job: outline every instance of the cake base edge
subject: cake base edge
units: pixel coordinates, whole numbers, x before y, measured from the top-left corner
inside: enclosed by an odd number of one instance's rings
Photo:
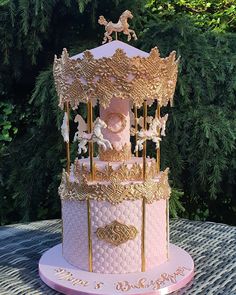
[[[64,294],[77,295],[116,295],[121,294],[136,295],[140,294],[151,295],[162,295],[171,293],[182,288],[192,280],[194,276],[194,263],[190,255],[184,250],[176,245],[170,244],[170,257],[168,261],[149,271],[136,273],[124,274],[100,274],[83,271],[69,264],[62,256],[62,245],[60,244],[48,250],[43,254],[39,262],[39,275],[43,282],[53,289]]]

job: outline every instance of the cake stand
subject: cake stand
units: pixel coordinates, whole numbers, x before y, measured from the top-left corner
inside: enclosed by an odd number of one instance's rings
[[[170,244],[169,254],[169,260],[155,268],[146,272],[122,274],[102,274],[83,271],[69,264],[62,256],[62,245],[58,244],[44,253],[39,262],[39,273],[42,280],[50,287],[64,294],[77,295],[89,294],[90,295],[116,295],[121,294],[136,295],[140,294],[151,295],[162,295],[170,293],[184,287],[187,283],[191,281],[194,275],[194,264],[190,255],[184,250],[176,245]]]

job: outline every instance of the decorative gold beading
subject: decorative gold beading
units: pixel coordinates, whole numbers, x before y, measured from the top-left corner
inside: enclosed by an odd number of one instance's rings
[[[128,240],[132,240],[136,238],[138,231],[134,226],[130,225],[123,224],[115,220],[111,224],[107,225],[103,228],[103,227],[97,229],[96,234],[98,238],[98,239],[103,240],[116,246],[120,245],[127,242]]]
[[[137,183],[123,184],[120,180],[114,179],[107,184],[101,183],[97,183],[93,184],[93,182],[88,183],[84,178],[81,183],[73,182],[67,182],[66,180],[68,175],[64,170],[62,177],[62,181],[60,185],[58,190],[61,200],[72,200],[83,201],[88,199],[92,200],[103,201],[107,201],[114,205],[120,203],[125,200],[141,200],[145,199],[146,203],[152,203],[155,201],[162,199],[169,199],[171,190],[168,181],[168,167],[164,172],[160,172],[157,179],[146,178],[148,179]]]
[[[99,148],[99,159],[102,161],[114,162],[119,161],[125,161],[130,160],[132,155],[131,150],[131,145],[130,143],[124,145],[121,150],[116,150],[113,146],[113,149],[107,149],[105,152],[103,148]]]
[[[114,168],[109,162],[104,168],[99,169],[95,161],[94,168],[94,181],[111,181],[112,179],[116,179],[120,181],[130,181],[141,180],[143,179],[142,170],[142,166],[138,163],[130,164],[131,166],[130,168],[128,164],[122,162],[118,168]],[[77,159],[76,159],[73,166],[73,173],[76,179],[80,180],[84,177],[87,181],[91,181],[91,175],[89,172],[89,167],[83,164]],[[155,159],[152,159],[147,165],[146,170],[149,177],[153,178],[157,176],[156,165]]]
[[[72,109],[76,109],[80,102],[87,103],[90,98],[93,101],[99,100],[102,107],[106,108],[113,97],[118,98],[127,99],[136,104],[137,107],[141,107],[144,100],[152,101],[157,99],[160,106],[166,106],[168,102],[172,103],[177,77],[177,72],[178,60],[176,60],[176,54],[173,50],[167,58],[161,58],[158,50],[155,46],[150,52],[149,56],[145,57],[128,57],[122,49],[117,49],[113,56],[96,59],[90,51],[85,51],[82,58],[74,59],[70,58],[66,50],[64,48],[60,59],[55,56],[53,71],[56,89],[59,97],[59,105],[63,110],[65,102],[69,102]]]

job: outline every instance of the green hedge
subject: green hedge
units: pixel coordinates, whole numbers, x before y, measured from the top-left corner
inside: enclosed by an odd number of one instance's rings
[[[204,1],[93,1],[52,0],[20,1],[0,1],[0,38],[1,42],[0,69],[0,91],[2,98],[0,105],[0,224],[60,217],[60,204],[57,192],[62,168],[65,164],[65,149],[60,133],[62,115],[57,106],[58,99],[55,91],[51,67],[55,53],[60,54],[63,47],[67,47],[72,54],[97,46],[102,40],[103,28],[96,24],[96,19],[101,14],[116,20],[122,11],[129,8],[136,17],[131,22],[138,34],[139,40],[130,44],[147,51],[158,45],[162,56],[166,56],[174,49],[181,58],[174,107],[161,110],[170,113],[166,138],[162,141],[162,168],[170,167],[170,181],[173,189],[171,207],[171,214],[193,219],[210,220],[233,224],[236,208],[234,193],[236,186],[236,154],[235,149],[236,127],[235,95],[236,91],[236,53],[235,14],[229,2],[221,1],[216,5],[213,0],[204,6]],[[148,153],[154,153],[151,148]]]

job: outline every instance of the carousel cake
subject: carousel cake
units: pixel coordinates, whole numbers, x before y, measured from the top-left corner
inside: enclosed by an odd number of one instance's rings
[[[55,57],[53,70],[56,88],[59,98],[59,107],[65,112],[61,129],[67,152],[67,166],[63,173],[59,191],[62,209],[62,258],[74,268],[84,272],[98,274],[135,274],[151,271],[168,262],[169,258],[169,200],[171,191],[168,181],[168,168],[160,171],[160,143],[165,133],[168,114],[161,115],[160,108],[172,102],[176,83],[178,61],[173,51],[167,58],[161,58],[158,49],[154,48],[148,53],[117,40],[112,41],[111,32],[122,32],[128,35],[128,41],[132,37],[137,38],[135,32],[128,27],[127,19],[133,15],[127,10],[120,16],[126,19],[121,30],[106,21],[104,17],[99,17],[99,23],[105,26],[104,43],[109,40],[106,44],[71,57],[65,48],[60,58]],[[77,157],[71,162],[70,150],[72,144],[77,146]],[[155,152],[153,158],[148,156],[147,143]],[[72,130],[76,131],[73,135]]]

